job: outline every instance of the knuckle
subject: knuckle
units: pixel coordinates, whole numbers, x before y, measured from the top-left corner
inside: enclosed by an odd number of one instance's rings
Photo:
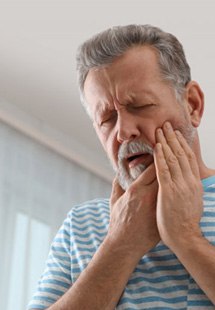
[[[169,169],[167,165],[166,165],[161,169],[161,173],[164,177],[165,176],[169,175]]]
[[[176,156],[172,155],[169,155],[167,159],[167,162],[171,164],[176,164],[177,163],[177,159]]]
[[[201,181],[195,180],[192,178],[191,177],[188,181],[189,186],[184,185],[180,187],[180,192],[181,190],[182,195],[188,199],[191,197],[198,195],[200,192],[201,194],[203,193],[203,189]]]
[[[183,157],[185,154],[183,150],[182,149],[178,149],[176,152],[176,157]]]
[[[168,137],[166,137],[167,142],[170,143],[174,143],[175,139],[175,137],[176,136],[172,135]]]
[[[193,151],[189,151],[191,152],[188,152],[187,157],[189,161],[193,161],[195,159],[195,155]]]

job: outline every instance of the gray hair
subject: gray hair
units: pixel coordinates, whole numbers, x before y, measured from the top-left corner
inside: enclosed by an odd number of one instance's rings
[[[186,85],[191,79],[190,68],[186,60],[182,45],[174,35],[165,32],[159,28],[148,25],[129,25],[125,26],[116,26],[106,30],[94,36],[85,42],[79,47],[77,55],[77,65],[78,81],[81,98],[87,110],[87,107],[84,96],[84,84],[88,73],[90,69],[104,66],[110,64],[118,57],[122,55],[130,48],[136,45],[149,45],[155,48],[158,53],[158,60],[160,68],[161,77],[165,80],[169,82],[174,89],[177,99],[180,100]]]

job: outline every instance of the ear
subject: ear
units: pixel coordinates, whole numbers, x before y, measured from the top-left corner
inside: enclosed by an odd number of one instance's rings
[[[197,82],[193,81],[192,81],[188,83],[186,87],[186,93],[185,98],[187,103],[188,113],[189,113],[191,122],[194,127],[198,127],[200,124],[204,109],[204,94],[201,89]]]

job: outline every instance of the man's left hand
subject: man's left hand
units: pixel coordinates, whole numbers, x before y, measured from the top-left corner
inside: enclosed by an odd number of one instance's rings
[[[166,122],[163,127],[157,130],[156,135],[157,143],[154,152],[154,158],[159,188],[157,200],[157,222],[158,228],[162,241],[174,251],[172,252],[177,252],[178,247],[183,246],[185,242],[191,242],[196,237],[201,237],[201,230],[199,224],[202,214],[203,202],[202,198],[203,192],[199,171],[198,164],[194,153],[182,135],[179,131],[174,131],[170,123]]]

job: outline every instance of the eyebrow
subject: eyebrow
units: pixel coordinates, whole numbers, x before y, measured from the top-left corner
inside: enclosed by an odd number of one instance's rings
[[[139,90],[140,91],[133,92],[128,96],[130,99],[129,101],[128,97],[125,101],[126,101],[128,106],[131,105],[136,100],[140,98],[140,96],[142,97],[142,101],[151,102],[153,102],[158,101],[158,97],[157,99],[156,96],[150,92],[149,91]],[[114,104],[112,107],[110,103],[111,102],[104,102],[100,101],[96,104],[95,122],[98,123],[102,119],[100,118],[113,113],[115,110]],[[144,96],[143,94],[144,92]]]
[[[157,101],[158,99],[156,95],[155,95],[150,91],[143,90],[139,90],[139,91],[132,92],[132,94],[130,96],[131,100],[135,100],[141,96],[143,100],[150,101]]]

